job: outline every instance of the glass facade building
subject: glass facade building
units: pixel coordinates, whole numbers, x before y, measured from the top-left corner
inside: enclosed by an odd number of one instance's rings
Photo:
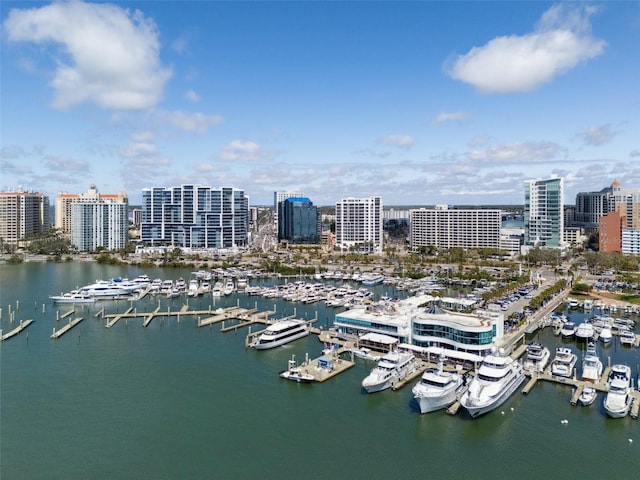
[[[283,201],[278,204],[278,240],[298,244],[314,244],[319,243],[321,235],[321,213],[319,208],[314,205],[307,197],[299,197],[297,198],[289,198]]]
[[[525,182],[524,220],[525,232],[524,244],[528,246],[535,246],[553,248],[561,248],[563,244],[564,219],[563,182],[562,177],[543,180],[530,180]]]
[[[226,187],[219,188],[197,185],[180,185],[182,186],[165,188],[161,187],[147,188],[142,190],[141,241],[146,244],[162,244],[190,248],[229,248],[247,246],[249,239],[249,198],[242,190]]]

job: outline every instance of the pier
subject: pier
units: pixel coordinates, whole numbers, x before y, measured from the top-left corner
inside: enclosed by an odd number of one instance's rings
[[[0,328],[0,341],[3,342],[16,335],[20,333],[30,325],[34,321],[30,319],[28,320],[20,321],[19,325],[7,333],[2,335],[2,331]]]
[[[52,339],[56,339],[60,337],[66,333],[83,320],[83,317],[79,317],[69,321],[69,323],[65,325],[56,331],[55,327],[54,326],[53,332],[50,338]]]

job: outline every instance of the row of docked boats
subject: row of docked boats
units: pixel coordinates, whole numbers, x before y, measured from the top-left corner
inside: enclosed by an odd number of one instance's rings
[[[143,275],[132,280],[116,278],[109,280],[96,280],[96,282],[60,295],[53,295],[49,297],[54,303],[89,303],[98,300],[128,298],[134,295],[134,293],[148,286],[150,281],[147,276]]]
[[[620,418],[628,415],[633,402],[633,398],[631,394],[632,384],[631,370],[629,366],[622,364],[617,364],[612,366],[606,383],[607,389],[603,402],[603,408],[608,415],[613,418]],[[597,390],[592,386],[588,385],[583,388],[578,400],[581,405],[586,406],[593,404],[597,397]]]
[[[631,347],[635,347],[639,345],[633,329],[635,325],[635,321],[624,318],[614,318],[607,316],[596,316],[586,321],[577,324],[565,318],[563,319],[558,328],[559,333],[563,338],[568,339],[575,338],[576,341],[583,342],[588,342],[597,339],[605,345],[610,343],[616,334],[619,338],[621,345]]]

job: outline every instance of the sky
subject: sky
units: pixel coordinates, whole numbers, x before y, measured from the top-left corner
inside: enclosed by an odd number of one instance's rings
[[[563,177],[566,204],[574,204],[577,192],[598,191],[617,180],[626,188],[640,188],[640,2],[446,1],[218,2],[214,1],[0,2],[0,190],[27,190],[46,193],[52,202],[58,192],[85,193],[93,183],[101,193],[127,192],[131,204],[140,204],[142,188],[177,186],[190,183],[244,189],[252,205],[272,205],[274,191],[300,191],[318,206],[333,205],[342,198],[380,196],[384,205],[522,205],[525,180]]]

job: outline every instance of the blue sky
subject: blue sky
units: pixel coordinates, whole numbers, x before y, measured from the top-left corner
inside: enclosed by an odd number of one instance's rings
[[[579,191],[597,191],[618,179],[625,188],[640,188],[640,2],[159,2],[1,2],[0,188],[37,190],[53,197],[60,191],[83,193],[93,183],[104,193],[128,192],[131,204],[140,202],[142,188],[195,183],[244,189],[254,205],[272,203],[273,191],[300,190],[317,205],[331,205],[341,198],[380,195],[385,205],[480,204],[522,204],[525,179],[564,177],[566,203],[572,204]]]

